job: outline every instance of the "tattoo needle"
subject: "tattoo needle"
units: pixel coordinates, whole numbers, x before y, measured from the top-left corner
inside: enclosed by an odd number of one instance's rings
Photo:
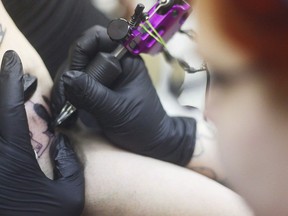
[[[73,106],[68,100],[65,105],[62,109],[59,116],[57,117],[55,122],[54,124],[56,127],[60,125],[66,120],[77,110],[75,106]],[[121,44],[112,54],[114,54],[112,55],[118,59],[119,59],[123,56],[124,56],[127,51]],[[102,59],[105,58],[106,55],[99,55],[98,59],[96,60],[100,61],[100,62],[99,66],[101,63],[101,61],[106,61]],[[109,84],[106,82],[110,82],[110,80],[102,80],[101,84]],[[117,70],[118,71],[116,67],[115,70],[109,70],[115,72],[115,76],[118,76],[120,72],[118,74]],[[107,77],[110,79],[113,81],[114,80],[110,78],[112,77]]]

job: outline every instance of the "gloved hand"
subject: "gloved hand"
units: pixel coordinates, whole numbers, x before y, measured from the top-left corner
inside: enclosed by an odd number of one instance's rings
[[[53,181],[47,178],[41,170],[35,157],[35,154],[31,146],[27,119],[24,105],[23,82],[22,80],[23,74],[21,61],[16,53],[12,51],[7,51],[3,58],[0,74],[0,173],[0,215],[11,216],[28,216],[67,216],[77,216],[81,215],[84,204],[84,182],[83,169],[69,143],[68,139],[62,135],[56,137],[50,151],[55,165],[54,170],[55,180]]]
[[[71,46],[69,58],[59,69],[55,77],[54,84],[52,92],[52,101],[51,106],[54,119],[57,117],[64,105],[66,100],[64,92],[64,85],[62,77],[63,73],[70,69],[70,70],[87,71],[91,77],[99,81],[106,86],[110,86],[115,79],[122,72],[121,66],[118,60],[113,56],[109,54],[117,45],[116,43],[112,43],[106,32],[103,27],[97,26],[90,29],[83,34],[80,40],[77,41]],[[83,110],[77,110],[67,120],[63,122],[61,126],[68,127],[74,124],[78,116],[86,126],[99,129],[99,126],[93,115],[91,115]],[[98,53],[98,48],[104,53]],[[95,35],[96,34],[95,38],[91,37],[91,35]],[[106,73],[108,69],[110,73]],[[96,52],[97,54],[95,58]]]
[[[91,66],[93,63],[93,57],[97,56],[101,52],[105,52],[112,51],[114,43],[110,40],[104,28],[95,27],[78,40],[77,44],[72,51],[72,55],[70,59],[71,71],[64,73],[57,82],[64,84],[62,88],[54,89],[52,99],[56,112],[60,110],[64,103],[63,97],[59,101],[59,95],[65,96],[75,107],[84,109],[91,113],[96,117],[106,136],[113,144],[136,153],[152,157],[184,166],[190,161],[194,150],[196,129],[196,121],[191,118],[174,117],[174,118],[168,116],[162,106],[148,74],[144,63],[140,57],[132,56],[128,54],[120,61],[122,72],[112,84],[109,88],[101,84],[95,76],[91,76]],[[108,74],[115,72],[108,69],[109,61],[103,61],[101,69],[99,73],[103,74],[103,70]],[[97,74],[97,70],[93,70],[92,74]]]

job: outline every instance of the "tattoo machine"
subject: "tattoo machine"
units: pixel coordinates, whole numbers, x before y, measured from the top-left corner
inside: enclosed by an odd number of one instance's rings
[[[108,34],[111,39],[120,43],[120,44],[111,54],[119,60],[128,52],[134,55],[138,55],[144,53],[154,55],[163,51],[167,53],[167,48],[166,44],[181,27],[190,14],[191,12],[191,6],[184,0],[158,0],[154,6],[147,12],[144,12],[145,6],[142,4],[138,4],[130,21],[128,21],[122,18],[111,21],[107,29]],[[71,103],[67,102],[66,103],[55,122],[56,127],[60,125],[76,111],[76,109]],[[106,79],[99,80],[102,84],[109,85],[109,81],[113,80],[120,74],[115,74],[113,75],[109,74]],[[114,79],[110,79],[113,77],[114,75]]]

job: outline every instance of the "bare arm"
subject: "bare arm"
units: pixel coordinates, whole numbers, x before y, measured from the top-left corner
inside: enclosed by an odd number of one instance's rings
[[[25,72],[34,75],[42,74],[38,78],[39,83],[43,87],[39,91],[44,95],[49,95],[53,84],[49,74],[45,65],[39,55],[23,35],[18,29],[11,18],[7,13],[1,1],[0,2],[0,58],[1,60],[3,55],[7,50],[11,49],[16,51],[20,57],[23,64],[24,70]]]
[[[38,160],[39,164],[46,175],[51,178],[52,176],[52,171],[49,153],[49,146],[54,137],[53,134],[48,128],[49,118],[49,108],[48,104],[50,92],[52,85],[52,81],[46,68],[41,58],[18,29],[7,13],[1,1],[0,2],[0,60],[2,60],[3,54],[8,50],[15,50],[19,55],[22,61],[25,73],[32,74],[38,78],[38,88],[33,96],[25,105],[28,119],[32,145],[38,156]]]
[[[187,169],[168,163],[127,152],[110,145],[107,141],[94,135],[77,129],[73,133],[73,141],[78,144],[77,149],[80,154],[85,165],[86,191],[86,197],[85,216],[101,215],[102,216],[143,216],[147,215],[152,216],[156,216],[160,215],[167,216],[187,216],[191,215],[204,216],[252,216],[252,214],[240,197],[230,190],[214,181]]]

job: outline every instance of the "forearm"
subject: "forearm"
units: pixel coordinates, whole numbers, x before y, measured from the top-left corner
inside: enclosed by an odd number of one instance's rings
[[[37,89],[35,93],[30,100],[25,103],[25,107],[27,115],[29,127],[29,130],[31,138],[31,143],[35,152],[35,155],[40,166],[42,170],[49,178],[53,178],[52,165],[49,152],[51,144],[54,139],[54,132],[49,126],[51,122],[50,111],[48,103],[50,102],[47,96],[42,94]]]
[[[24,72],[36,76],[38,80],[38,86],[34,94],[30,100],[26,102],[25,106],[27,114],[32,145],[38,156],[38,162],[45,174],[52,178],[52,171],[49,153],[49,148],[53,138],[53,134],[48,129],[49,117],[49,107],[47,103],[49,100],[50,90],[52,86],[52,81],[44,64],[38,54],[29,43],[17,28],[5,10],[1,1],[0,2],[0,37],[1,41],[0,48],[0,60],[2,60],[3,54],[8,50],[15,50],[20,56],[24,68]]]
[[[41,74],[38,78],[41,82],[42,87],[41,91],[45,94],[49,95],[53,84],[45,65],[37,52],[19,30],[11,18],[6,11],[1,0],[0,2],[0,24],[3,30],[4,28],[5,33],[0,46],[0,61],[2,58],[4,53],[8,50],[13,50],[17,52],[21,59],[25,73],[29,73],[35,76]]]
[[[219,184],[192,171],[187,170],[175,165],[124,151],[112,146],[107,141],[92,134],[75,132],[72,131],[74,144],[85,165],[86,198],[85,211],[85,216],[99,215],[106,216],[113,215],[122,216],[142,216],[146,215],[153,216],[161,215],[166,216],[175,216],[173,215],[186,216],[192,215],[203,216],[207,215],[212,216],[239,216],[247,216],[253,215],[238,195]]]

